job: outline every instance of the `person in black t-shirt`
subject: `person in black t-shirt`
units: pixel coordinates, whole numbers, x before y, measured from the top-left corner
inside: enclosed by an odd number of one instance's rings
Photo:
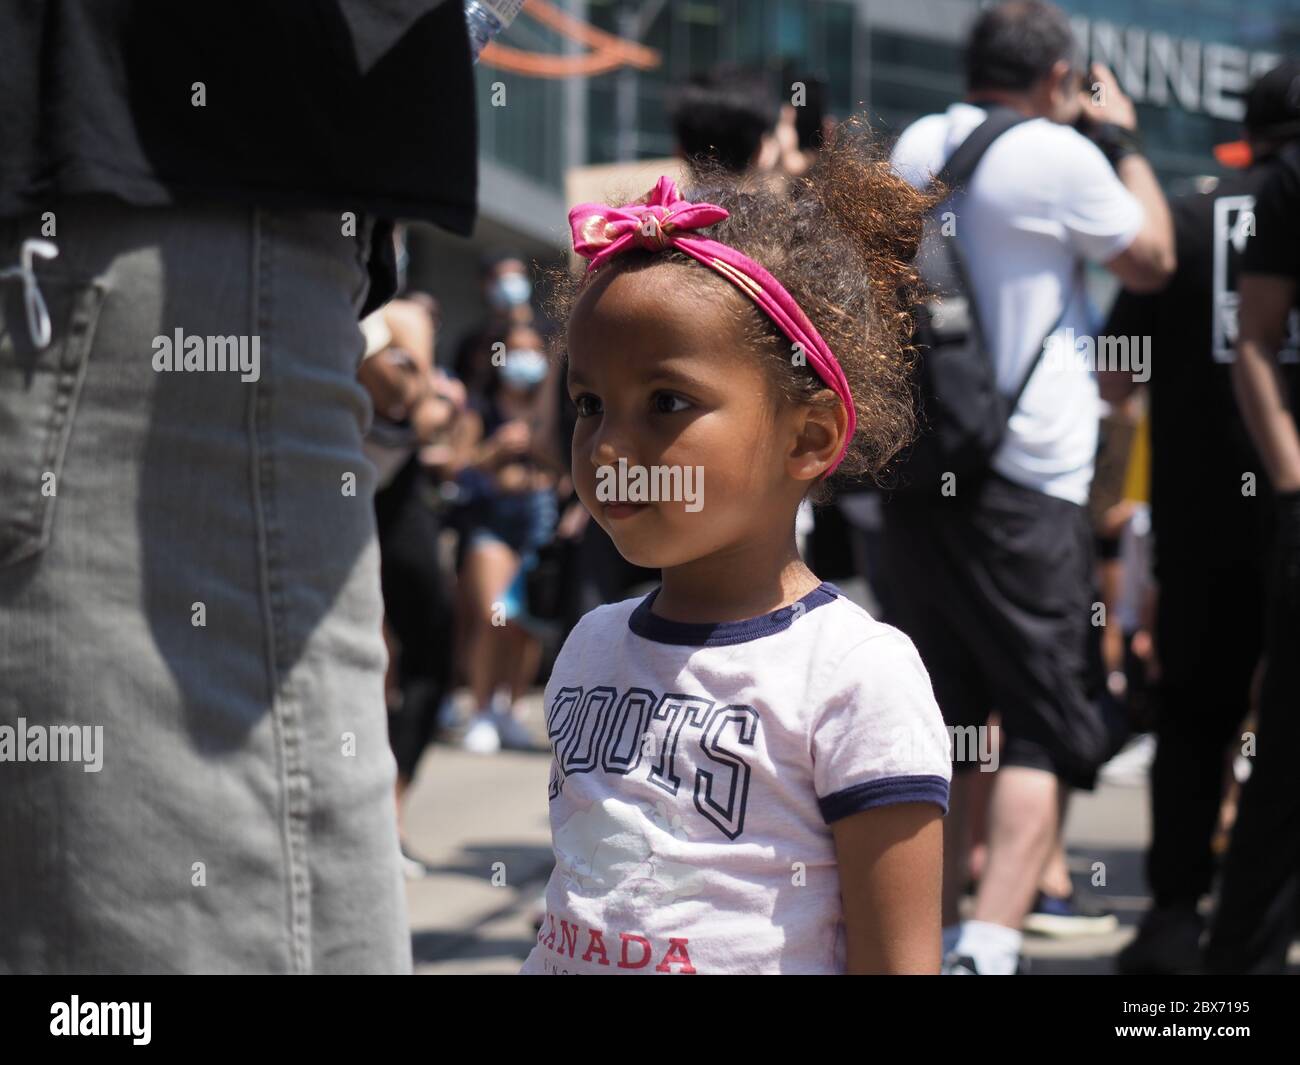
[[[1231,382],[1236,303],[1235,286],[1242,248],[1251,229],[1255,197],[1279,169],[1276,113],[1270,106],[1281,75],[1269,74],[1252,89],[1246,123],[1253,154],[1249,168],[1172,202],[1178,257],[1178,270],[1166,289],[1148,296],[1122,292],[1113,309],[1104,335],[1138,344],[1149,336],[1149,364],[1101,374],[1104,397],[1117,401],[1148,377],[1152,458],[1152,518],[1159,597],[1156,631],[1160,692],[1151,792],[1153,832],[1146,869],[1154,900],[1133,942],[1118,956],[1119,969],[1128,973],[1191,972],[1201,965],[1199,942],[1204,925],[1197,904],[1211,888],[1214,866],[1211,847],[1224,787],[1226,751],[1240,744],[1240,729],[1249,709],[1251,683],[1263,646],[1266,554],[1269,540],[1269,500],[1256,487],[1261,465],[1234,401]]]
[[[1300,391],[1283,358],[1300,288],[1300,63],[1293,62],[1265,77],[1273,80],[1274,110],[1291,139],[1278,153],[1277,163],[1254,203],[1254,231],[1246,244],[1240,285],[1239,330],[1232,376],[1242,416],[1258,448],[1273,491],[1274,540],[1269,573],[1265,665],[1260,689],[1257,743],[1251,775],[1245,786],[1223,874],[1219,901],[1206,951],[1206,968],[1215,973],[1274,973],[1283,971],[1296,926],[1300,886],[1300,792],[1295,783],[1295,752],[1300,741],[1300,437],[1297,427]]]

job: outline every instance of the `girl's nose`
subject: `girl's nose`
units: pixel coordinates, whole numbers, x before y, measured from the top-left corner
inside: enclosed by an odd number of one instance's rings
[[[592,444],[590,455],[593,466],[598,467],[615,465],[621,457],[630,465],[633,464],[633,450],[627,440],[614,435],[603,425]]]
[[[619,456],[619,450],[607,439],[598,442],[592,450],[592,463],[597,467],[614,464]]]

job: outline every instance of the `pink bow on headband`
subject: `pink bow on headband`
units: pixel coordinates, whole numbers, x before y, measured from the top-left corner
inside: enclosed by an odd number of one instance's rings
[[[725,219],[730,212],[716,204],[688,202],[680,197],[674,181],[662,175],[652,190],[637,203],[619,207],[596,203],[577,204],[569,213],[574,250],[588,260],[588,273],[622,251],[638,247],[658,252],[672,246],[725,277],[751,299],[803,353],[814,370],[845,404],[848,423],[844,444],[826,473],[828,477],[840,464],[856,429],[856,413],[849,386],[840,364],[792,296],[766,269],[734,248],[691,232]]]

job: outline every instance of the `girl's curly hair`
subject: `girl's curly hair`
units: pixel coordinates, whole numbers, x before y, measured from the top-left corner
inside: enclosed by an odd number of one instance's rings
[[[808,175],[793,180],[783,189],[750,176],[734,175],[703,162],[694,165],[692,182],[680,192],[689,201],[716,203],[730,213],[703,234],[733,247],[765,267],[801,306],[842,366],[855,401],[858,427],[834,480],[866,478],[884,484],[890,462],[915,434],[911,311],[923,289],[912,263],[921,237],[925,213],[936,203],[936,194],[920,192],[894,173],[865,123],[856,117],[838,125]],[[653,252],[637,249],[616,256],[600,269],[600,275],[667,264],[689,271],[689,282],[733,294],[726,302],[711,300],[710,305],[733,308],[755,352],[763,356],[778,396],[789,402],[811,402],[826,386],[809,365],[794,365],[791,341],[727,280],[678,250]],[[558,270],[551,275],[550,310],[562,322],[594,276]],[[809,499],[824,503],[832,494],[823,477],[810,488]],[[553,354],[565,357],[566,338],[562,330],[553,340]]]

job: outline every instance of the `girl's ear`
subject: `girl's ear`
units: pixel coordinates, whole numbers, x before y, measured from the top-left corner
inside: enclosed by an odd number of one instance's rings
[[[793,438],[786,459],[787,473],[796,480],[811,481],[822,475],[838,455],[848,428],[848,417],[842,403],[831,389],[823,389],[795,411]]]

